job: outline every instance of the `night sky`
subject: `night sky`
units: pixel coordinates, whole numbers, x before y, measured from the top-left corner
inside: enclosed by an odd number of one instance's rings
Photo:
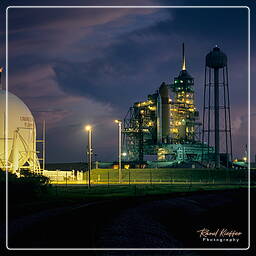
[[[93,124],[93,143],[98,160],[115,160],[117,153],[117,126],[113,123],[113,119],[123,119],[128,109],[134,102],[146,99],[147,95],[154,92],[163,81],[171,84],[181,69],[181,44],[185,43],[187,70],[195,79],[196,103],[202,117],[202,109],[205,56],[216,44],[227,54],[228,58],[234,157],[243,157],[247,143],[248,127],[248,9],[244,8],[211,8],[207,9],[195,8],[166,8],[162,9],[156,8],[112,8],[108,9],[82,8],[76,9],[48,8],[24,9],[12,8],[8,10],[9,32],[9,91],[17,95],[27,104],[34,114],[37,123],[38,137],[41,137],[41,123],[45,118],[47,129],[47,162],[60,162],[85,161],[85,155],[87,136],[83,126]],[[71,1],[74,5],[132,5],[165,5],[169,4],[182,5],[212,5],[211,1],[132,1]],[[251,64],[251,96],[255,95],[255,55],[252,47]],[[0,64],[5,67],[5,34],[3,22],[1,26],[1,54]],[[251,126],[256,127],[256,110],[254,97],[252,97],[251,108]],[[256,152],[256,136],[252,129],[251,140],[251,156]],[[7,5],[35,5],[34,1],[11,1]],[[70,1],[48,1],[52,5],[71,5]],[[229,5],[249,5],[243,1],[225,1]],[[47,5],[47,1],[37,1],[38,5]],[[1,10],[1,22],[4,18],[4,6]],[[252,16],[252,32],[255,23]],[[254,33],[250,36],[254,39]],[[215,0],[214,5],[219,3]]]

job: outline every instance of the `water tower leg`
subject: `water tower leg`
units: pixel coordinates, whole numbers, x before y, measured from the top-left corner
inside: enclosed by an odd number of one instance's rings
[[[220,145],[219,126],[219,70],[218,68],[214,68],[214,106],[215,124],[215,166],[216,168],[220,168]]]

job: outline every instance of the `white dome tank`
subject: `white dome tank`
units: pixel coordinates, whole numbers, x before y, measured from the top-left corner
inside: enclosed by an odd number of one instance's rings
[[[4,170],[6,169],[5,152],[7,152],[8,166],[8,170],[14,172],[18,171],[23,168],[24,168],[36,171],[40,169],[39,162],[36,153],[36,128],[35,124],[34,119],[29,109],[23,102],[23,101],[13,94],[8,92],[8,127],[7,134],[5,134],[4,124],[7,122],[5,119],[6,105],[6,90],[0,90],[0,156],[0,168]],[[5,136],[7,138],[8,144],[7,149],[4,142]]]

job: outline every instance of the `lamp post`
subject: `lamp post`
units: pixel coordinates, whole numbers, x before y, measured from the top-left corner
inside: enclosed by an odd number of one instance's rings
[[[121,136],[122,128],[122,121],[120,120],[115,120],[115,123],[119,124],[118,125],[118,159],[119,165],[118,163],[119,169],[119,183],[121,183],[121,155],[122,151],[121,144],[122,140],[121,142],[122,138],[121,139],[122,134]]]
[[[88,188],[90,188],[90,177],[92,166],[92,127],[89,125],[88,124],[85,128],[85,129],[88,133],[88,143],[87,147],[88,151],[87,150],[88,162],[87,160],[88,166]]]

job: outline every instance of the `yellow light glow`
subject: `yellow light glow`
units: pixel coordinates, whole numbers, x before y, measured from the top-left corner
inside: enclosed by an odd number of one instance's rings
[[[243,160],[246,161],[247,161],[247,157],[243,157]]]
[[[147,100],[149,101],[142,102],[141,101],[140,106],[145,106],[149,105],[153,103],[151,100]]]
[[[90,125],[86,125],[85,128],[86,131],[88,131],[92,130],[92,127]]]
[[[149,106],[148,108],[152,111],[156,110],[156,107],[154,106]]]

